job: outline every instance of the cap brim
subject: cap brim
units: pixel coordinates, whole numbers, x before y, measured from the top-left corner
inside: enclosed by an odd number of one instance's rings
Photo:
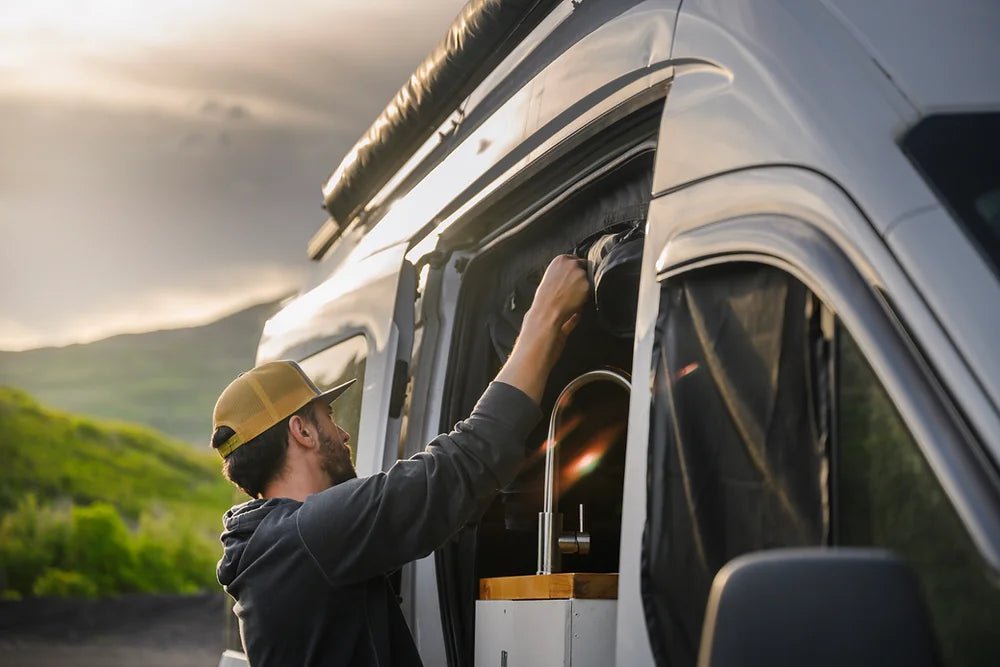
[[[321,400],[327,403],[331,403],[334,401],[347,391],[358,379],[355,378],[348,381],[326,391],[317,396],[316,400]]]

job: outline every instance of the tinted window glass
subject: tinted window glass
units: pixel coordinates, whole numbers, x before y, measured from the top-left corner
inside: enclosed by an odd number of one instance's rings
[[[947,665],[1000,665],[1000,590],[984,566],[959,519],[886,394],[848,333],[838,330],[838,412],[837,481],[839,542],[846,545],[885,547],[902,556],[918,574]]]
[[[924,120],[906,135],[903,141],[903,148],[977,244],[991,263],[995,272],[1000,272],[1000,113],[935,115]]]
[[[362,393],[367,352],[367,343],[364,336],[355,336],[310,357],[299,364],[322,391],[354,378],[359,381],[333,403],[333,415],[337,424],[351,435],[351,442],[358,443],[360,434]],[[352,446],[352,461],[355,456],[355,450]]]

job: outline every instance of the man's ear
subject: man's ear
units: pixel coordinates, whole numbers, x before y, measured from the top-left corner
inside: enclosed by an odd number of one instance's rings
[[[298,415],[293,415],[290,419],[288,424],[289,432],[292,441],[301,446],[311,448],[317,445],[316,430],[310,421]]]

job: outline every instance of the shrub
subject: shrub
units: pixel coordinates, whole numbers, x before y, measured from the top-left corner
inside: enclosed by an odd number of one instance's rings
[[[33,583],[32,594],[36,596],[76,597],[89,598],[97,597],[99,591],[96,583],[82,573],[54,568],[49,568]]]
[[[49,507],[41,507],[34,496],[29,495],[21,499],[14,510],[0,519],[0,589],[14,590],[23,595],[31,594],[34,582],[48,566],[65,561],[70,532],[70,524],[68,512]]]
[[[215,563],[220,553],[217,544],[207,538],[199,522],[189,516],[163,510],[157,514],[143,513],[134,532],[129,530],[118,510],[104,502],[81,507],[66,506],[61,508],[41,506],[33,496],[22,498],[14,510],[0,518],[0,589],[3,599],[17,599],[26,595],[103,596],[132,591],[152,593],[187,593],[216,588]]]
[[[219,555],[213,545],[190,529],[181,532],[176,555],[176,561],[179,572],[192,591],[209,589],[218,587],[216,576],[216,565]]]
[[[173,592],[182,592],[186,587],[183,578],[175,567],[175,552],[168,544],[141,534],[137,539],[135,545],[136,571],[135,586],[138,591],[150,593]]]
[[[214,575],[218,549],[200,534],[191,523],[175,517],[154,517],[148,514],[141,517],[139,530],[135,537],[136,568],[139,575],[138,589],[149,592],[193,592],[218,586]]]
[[[67,562],[73,570],[84,574],[93,581],[101,592],[112,593],[123,592],[133,588],[136,577],[134,556],[129,533],[116,509],[105,503],[96,503],[88,507],[74,507],[71,512],[72,528]]]
[[[79,417],[45,408],[19,390],[0,387],[0,598],[31,596],[36,590],[89,592],[93,586],[99,596],[131,591],[184,592],[215,587],[214,566],[220,547],[207,537],[218,529],[220,514],[232,503],[232,487],[220,476],[218,456],[206,451],[199,451],[144,428]]]

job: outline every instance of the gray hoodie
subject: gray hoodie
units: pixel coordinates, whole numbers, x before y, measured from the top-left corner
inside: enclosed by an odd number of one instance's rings
[[[458,423],[450,434],[438,436],[423,452],[396,464],[387,472],[344,482],[309,497],[303,502],[282,498],[250,501],[229,510],[224,517],[224,554],[218,565],[218,579],[234,600],[243,643],[252,667],[307,665],[420,665],[420,659],[385,573],[432,552],[465,524],[474,521],[495,492],[513,480],[523,459],[525,439],[542,414],[529,397],[509,385],[495,382],[488,387],[468,420]]]

